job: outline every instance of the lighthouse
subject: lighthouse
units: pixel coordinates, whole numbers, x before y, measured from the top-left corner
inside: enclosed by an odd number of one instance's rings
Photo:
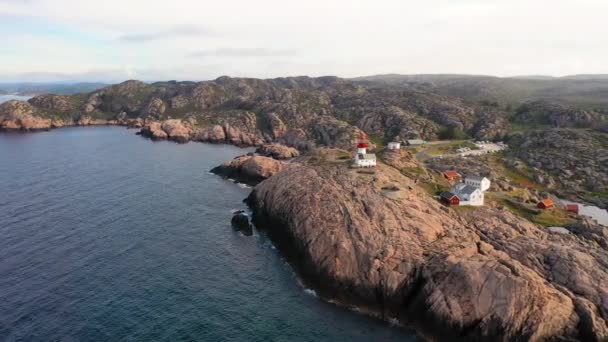
[[[357,152],[355,156],[354,162],[354,166],[359,167],[372,167],[376,166],[376,154],[366,153],[369,146],[368,143],[360,139],[357,145]]]
[[[359,143],[357,147],[357,154],[361,156],[367,154],[367,151],[368,145],[369,144],[361,142],[363,143]]]

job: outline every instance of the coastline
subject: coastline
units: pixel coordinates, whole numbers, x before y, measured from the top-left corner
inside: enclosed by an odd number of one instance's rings
[[[414,330],[423,338],[455,341],[488,340],[524,340],[537,341],[562,338],[583,339],[606,337],[605,323],[600,313],[602,305],[595,297],[575,294],[580,286],[587,286],[594,291],[602,291],[598,284],[606,275],[600,266],[584,265],[585,254],[602,260],[606,252],[593,246],[593,238],[553,235],[501,209],[489,208],[471,217],[459,217],[434,205],[428,213],[415,211],[433,203],[425,199],[405,207],[385,198],[371,179],[361,183],[342,175],[339,170],[329,174],[323,168],[302,166],[300,170],[289,169],[259,184],[245,201],[252,211],[255,226],[266,233],[296,271],[307,288],[314,290],[322,300],[355,309],[364,314]],[[561,278],[556,272],[534,262],[536,257],[546,260],[559,259],[564,252],[570,256],[562,261],[570,264],[567,269],[577,269],[576,282]],[[399,212],[410,218],[404,221],[396,221],[391,217]],[[385,169],[374,178],[382,179],[393,171]],[[334,201],[315,200],[320,192]],[[505,239],[511,235],[520,236],[515,240]],[[432,221],[439,220],[442,228]],[[590,272],[601,272],[592,276]]]

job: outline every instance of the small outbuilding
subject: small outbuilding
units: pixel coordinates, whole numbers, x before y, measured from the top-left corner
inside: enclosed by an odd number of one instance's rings
[[[407,140],[406,143],[409,146],[421,146],[426,144],[426,141],[419,139],[409,139],[411,140]]]
[[[398,142],[389,142],[387,148],[390,150],[399,150],[401,148],[401,144]]]
[[[441,201],[447,205],[453,205],[458,206],[460,203],[460,198],[452,192],[445,191],[440,194]]]
[[[443,172],[443,177],[448,180],[448,181],[453,182],[457,181],[461,176],[459,173],[453,170],[450,170]]]
[[[549,209],[554,207],[554,203],[552,199],[548,198],[544,199],[538,203],[537,207],[541,209]]]
[[[566,207],[566,211],[574,213],[578,215],[579,213],[579,205],[577,204],[567,204]]]

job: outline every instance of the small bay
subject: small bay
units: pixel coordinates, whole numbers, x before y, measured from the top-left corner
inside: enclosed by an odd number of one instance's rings
[[[40,133],[0,134],[0,341],[412,341],[417,339],[411,332],[322,301],[312,291],[303,289],[292,269],[263,234],[245,237],[230,228],[231,211],[246,208],[242,202],[250,190],[208,173],[209,169],[228,159],[250,151],[230,146],[193,143],[182,145],[147,140],[122,127],[62,128]]]

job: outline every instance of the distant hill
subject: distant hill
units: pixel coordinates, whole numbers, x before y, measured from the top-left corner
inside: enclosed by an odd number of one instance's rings
[[[400,85],[448,96],[460,97],[472,102],[489,101],[496,102],[502,105],[517,105],[528,101],[545,100],[588,109],[608,109],[608,75],[577,75],[562,77],[538,76],[523,76],[504,78],[490,76],[441,74],[435,75],[408,75],[388,74],[354,78],[353,81],[382,85]]]
[[[58,94],[62,95],[91,92],[107,86],[107,84],[95,82],[87,82],[71,83],[67,82],[49,83],[29,83],[26,82],[22,83],[0,83],[0,93],[24,95],[51,94]]]

